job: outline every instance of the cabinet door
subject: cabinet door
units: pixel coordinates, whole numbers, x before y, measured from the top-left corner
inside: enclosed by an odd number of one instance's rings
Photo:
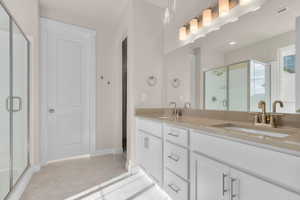
[[[145,134],[142,132],[138,131],[137,134],[137,152],[136,150],[137,161],[138,165],[146,170],[146,164],[145,162],[147,161],[146,156],[146,145]]]
[[[214,161],[202,156],[196,154],[192,154],[191,163],[191,200],[222,200],[228,199],[229,195],[229,168],[226,166]]]
[[[299,200],[300,196],[297,195],[285,190],[284,189],[269,183],[257,178],[241,172],[236,170],[231,169],[231,181],[230,179],[232,191],[230,195],[230,200],[255,200],[253,199],[260,200]]]
[[[155,137],[140,131],[138,131],[137,136],[137,161],[138,165],[144,169],[154,180],[160,184],[162,183],[162,172],[163,168],[162,166],[163,160],[162,143],[162,139]]]
[[[160,184],[162,183],[162,174],[163,166],[162,168],[163,159],[162,144],[162,140],[159,138],[158,138],[145,134],[146,136],[144,137],[148,138],[147,155],[147,159],[149,171],[150,175]]]

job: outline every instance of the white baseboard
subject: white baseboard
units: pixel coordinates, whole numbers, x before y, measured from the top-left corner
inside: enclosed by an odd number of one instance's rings
[[[126,160],[126,170],[131,173],[135,173],[139,171],[140,171],[140,167],[130,160]]]
[[[35,173],[39,171],[40,171],[41,167],[40,165],[36,165],[32,166],[32,168],[34,173]]]
[[[30,166],[28,170],[26,171],[24,175],[20,180],[11,193],[8,197],[7,200],[20,200],[22,195],[24,192],[32,177],[34,173],[38,172],[40,170],[40,166],[38,165],[33,165],[35,166]]]
[[[86,154],[82,155],[76,156],[60,159],[56,160],[48,161],[45,165],[53,163],[62,162],[63,161],[74,160],[78,159],[87,158],[91,156],[90,154]]]
[[[123,150],[121,149],[103,149],[99,150],[96,150],[93,154],[92,152],[91,156],[99,156],[103,155],[118,154],[122,154],[123,152]]]

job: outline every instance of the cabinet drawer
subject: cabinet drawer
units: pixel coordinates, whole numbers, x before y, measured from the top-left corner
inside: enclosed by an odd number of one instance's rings
[[[167,168],[171,169],[174,172],[180,176],[186,179],[188,179],[188,150],[183,148],[167,142],[166,145],[165,156],[166,164]]]
[[[166,139],[172,142],[186,147],[187,145],[188,147],[188,130],[186,129],[169,126],[166,126],[165,129],[165,135]]]
[[[240,169],[244,170],[257,176],[267,179],[272,182],[283,186],[291,188],[296,191],[300,191],[300,175],[299,171],[300,167],[300,157],[297,157],[282,153],[238,142],[216,137],[208,135],[203,131],[199,131],[195,132],[191,132],[191,151],[197,151],[201,153]]]
[[[136,122],[137,122],[137,129],[151,134],[153,135],[161,138],[162,136],[162,123],[150,120],[142,119],[138,118]]]
[[[167,170],[166,171],[166,180],[165,189],[166,191],[170,196],[173,200],[188,200],[188,183],[183,180],[175,175],[171,172]]]

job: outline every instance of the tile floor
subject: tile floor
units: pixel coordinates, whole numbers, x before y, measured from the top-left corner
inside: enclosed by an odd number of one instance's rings
[[[171,200],[164,192],[160,190],[158,186],[153,183],[153,181],[148,178],[144,173],[140,171],[140,172],[133,174],[126,173],[107,182],[94,187],[86,191],[76,195],[65,200],[125,200]]]
[[[66,199],[84,191],[95,186],[105,182],[109,180],[122,174],[126,173],[125,164],[125,158],[121,155],[109,155],[105,156],[101,156],[65,161],[50,164],[44,167],[37,173],[33,177],[22,197],[22,200],[59,200]]]

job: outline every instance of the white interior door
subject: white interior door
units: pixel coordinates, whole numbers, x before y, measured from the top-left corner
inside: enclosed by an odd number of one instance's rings
[[[46,115],[45,130],[46,146],[47,144],[46,153],[47,161],[59,160],[81,155],[88,154],[90,151],[90,114],[89,105],[90,101],[89,84],[89,58],[91,42],[84,29],[48,20],[42,21],[43,29],[42,34],[45,70],[46,85],[45,110]]]

